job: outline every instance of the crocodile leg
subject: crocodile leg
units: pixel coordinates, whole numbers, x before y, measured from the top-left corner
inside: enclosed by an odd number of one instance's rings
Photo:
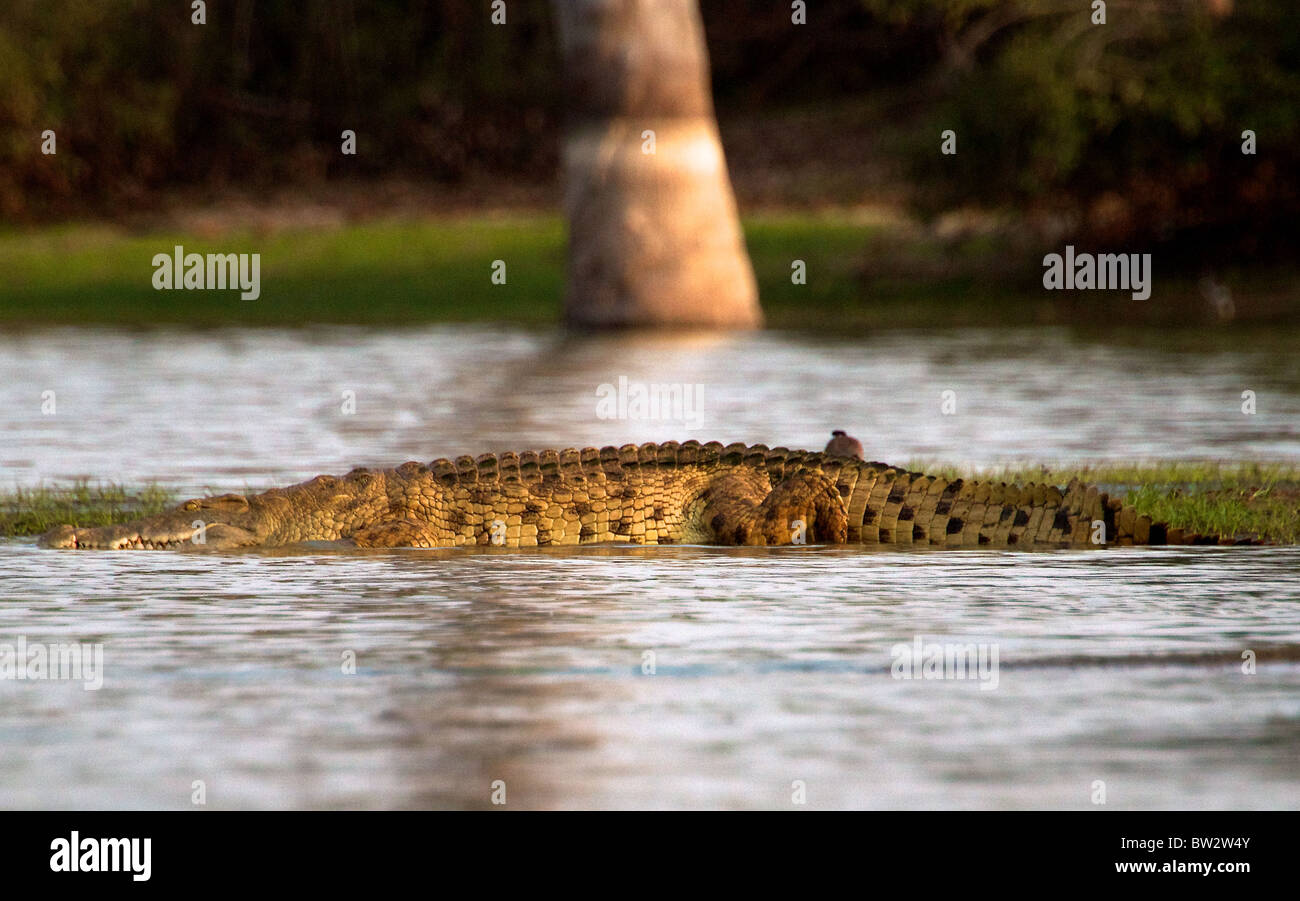
[[[411,547],[433,548],[440,546],[437,535],[427,524],[408,519],[383,521],[359,530],[350,537],[358,547],[380,548]]]
[[[769,490],[766,476],[758,471],[742,470],[721,475],[711,481],[699,497],[703,504],[700,516],[717,543],[740,545],[784,545],[798,543],[845,543],[847,539],[847,510],[834,481],[818,470],[801,470],[789,475]]]

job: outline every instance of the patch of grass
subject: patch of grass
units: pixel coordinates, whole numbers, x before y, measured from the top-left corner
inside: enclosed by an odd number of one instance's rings
[[[389,219],[279,229],[131,232],[117,226],[81,224],[0,233],[0,324],[223,325],[294,326],[309,323],[386,324],[451,321],[501,321],[551,325],[561,319],[566,257],[564,223],[557,213],[513,212],[469,217]],[[1208,311],[1193,280],[1163,277],[1152,300],[1135,305],[1123,292],[1045,293],[1041,288],[1041,258],[996,232],[945,238],[889,210],[838,209],[821,212],[765,212],[747,216],[742,224],[770,326],[842,332],[902,327],[1007,326],[1035,323],[1102,324],[1129,322],[1167,325],[1203,322]],[[260,253],[262,297],[246,302],[234,291],[154,291],[152,259],[178,245],[193,253]],[[1275,322],[1297,313],[1294,273],[1262,271],[1232,274],[1239,318]],[[496,260],[506,263],[506,284],[493,284],[490,277]],[[792,282],[792,264],[799,259],[806,265],[806,284]]]
[[[299,325],[311,322],[355,324],[498,320],[553,323],[560,316],[564,262],[564,238],[560,217],[522,213],[508,218],[365,222],[342,227],[288,230],[262,235],[242,231],[213,238],[179,233],[129,234],[113,228],[81,226],[0,235],[0,323],[156,325]],[[261,298],[241,301],[237,291],[157,291],[152,286],[154,254],[171,252],[177,244],[194,253],[260,253]],[[505,261],[507,283],[495,286],[491,280],[493,261]]]
[[[87,480],[80,480],[67,485],[16,489],[12,494],[0,495],[0,537],[38,535],[57,525],[67,523],[81,527],[101,526],[124,522],[167,509],[176,503],[175,495],[156,485],[148,485],[133,491],[113,483],[93,483]]]
[[[950,479],[958,477],[1020,483],[1034,482],[1064,486],[1075,477],[1132,503],[1137,512],[1189,531],[1224,536],[1252,535],[1279,544],[1300,544],[1300,465],[1285,463],[1231,463],[1193,462],[1112,464],[1079,467],[1011,466],[974,471],[943,465],[911,464],[907,468]]]
[[[563,220],[556,214],[515,213],[493,217],[371,221],[331,227],[289,229],[266,234],[230,231],[214,238],[178,232],[134,234],[113,226],[75,225],[0,234],[0,323],[151,325],[299,325],[305,323],[394,324],[435,321],[500,321],[555,324],[561,318],[566,256]],[[764,213],[744,219],[746,239],[769,324],[782,328],[863,328],[978,324],[1033,321],[1032,307],[1042,302],[972,276],[998,255],[978,241],[952,246],[924,237],[889,217],[873,218],[851,210],[823,213]],[[152,286],[154,254],[171,252],[179,244],[188,253],[260,253],[262,294],[258,300],[242,301],[235,291],[156,291]],[[506,263],[506,284],[493,284],[490,277],[495,260]],[[792,264],[799,259],[806,265],[806,283],[792,282]]]

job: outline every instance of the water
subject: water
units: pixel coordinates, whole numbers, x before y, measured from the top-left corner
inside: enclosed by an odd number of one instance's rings
[[[594,548],[535,551],[353,551],[327,546],[237,554],[52,553],[18,540],[0,543],[0,643],[78,641],[104,644],[104,684],[0,680],[0,807],[190,807],[197,779],[210,807],[490,807],[494,781],[504,781],[508,807],[788,807],[801,789],[810,807],[1090,807],[1102,781],[1108,807],[1300,807],[1300,548],[1169,548],[1025,553],[849,549]],[[133,482],[154,479],[191,491],[257,488],[350,468],[492,450],[693,438],[819,447],[834,426],[858,433],[873,458],[970,462],[1300,457],[1300,362],[1283,339],[1202,347],[1088,341],[1057,330],[827,339],[797,335],[572,338],[505,328],[449,327],[409,331],[35,332],[0,335],[0,485],[85,475]],[[700,423],[601,420],[596,415],[596,387],[619,379],[704,385]],[[996,647],[998,681],[893,679],[894,649],[921,640]],[[956,391],[957,415],[939,413],[942,390]],[[1259,413],[1242,415],[1241,391],[1256,391]],[[42,391],[55,391],[56,415],[40,415]],[[1242,673],[1242,651],[1258,654],[1257,672]],[[341,413],[345,390],[355,393],[356,413]]]

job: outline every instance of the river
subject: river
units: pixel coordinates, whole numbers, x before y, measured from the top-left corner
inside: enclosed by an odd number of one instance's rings
[[[0,677],[0,807],[74,807],[357,808],[526,808],[1095,808],[1296,808],[1300,798],[1300,548],[1195,548],[1031,552],[794,548],[604,547],[561,550],[359,551],[325,545],[237,554],[55,553],[17,538],[0,542],[0,642],[102,644],[103,684]],[[970,464],[1300,458],[1300,357],[1283,335],[1227,341],[1106,340],[1053,329],[935,333],[574,336],[512,327],[444,326],[436,328],[182,331],[42,330],[0,333],[0,486],[87,476],[134,484],[155,480],[186,493],[258,489],[326,473],[483,451],[698,438],[820,448],[834,427],[857,434],[872,459]],[[623,384],[698,386],[699,407],[655,420],[601,418],[597,393]],[[919,644],[997,654],[993,671],[967,678],[898,678],[900,653]],[[1242,392],[1254,392],[1256,413],[1242,413]]]

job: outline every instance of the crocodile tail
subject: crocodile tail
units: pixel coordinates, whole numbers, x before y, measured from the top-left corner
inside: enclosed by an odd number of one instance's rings
[[[852,461],[846,458],[825,459],[819,454],[806,454],[802,462],[816,462],[835,482],[848,512],[848,537],[850,542],[961,547],[1062,547],[1185,544],[1239,544],[1256,543],[1251,539],[1205,534],[1157,521],[1093,486],[1075,480],[1065,487],[1032,483],[1019,485],[983,480],[949,480],[875,462]]]

